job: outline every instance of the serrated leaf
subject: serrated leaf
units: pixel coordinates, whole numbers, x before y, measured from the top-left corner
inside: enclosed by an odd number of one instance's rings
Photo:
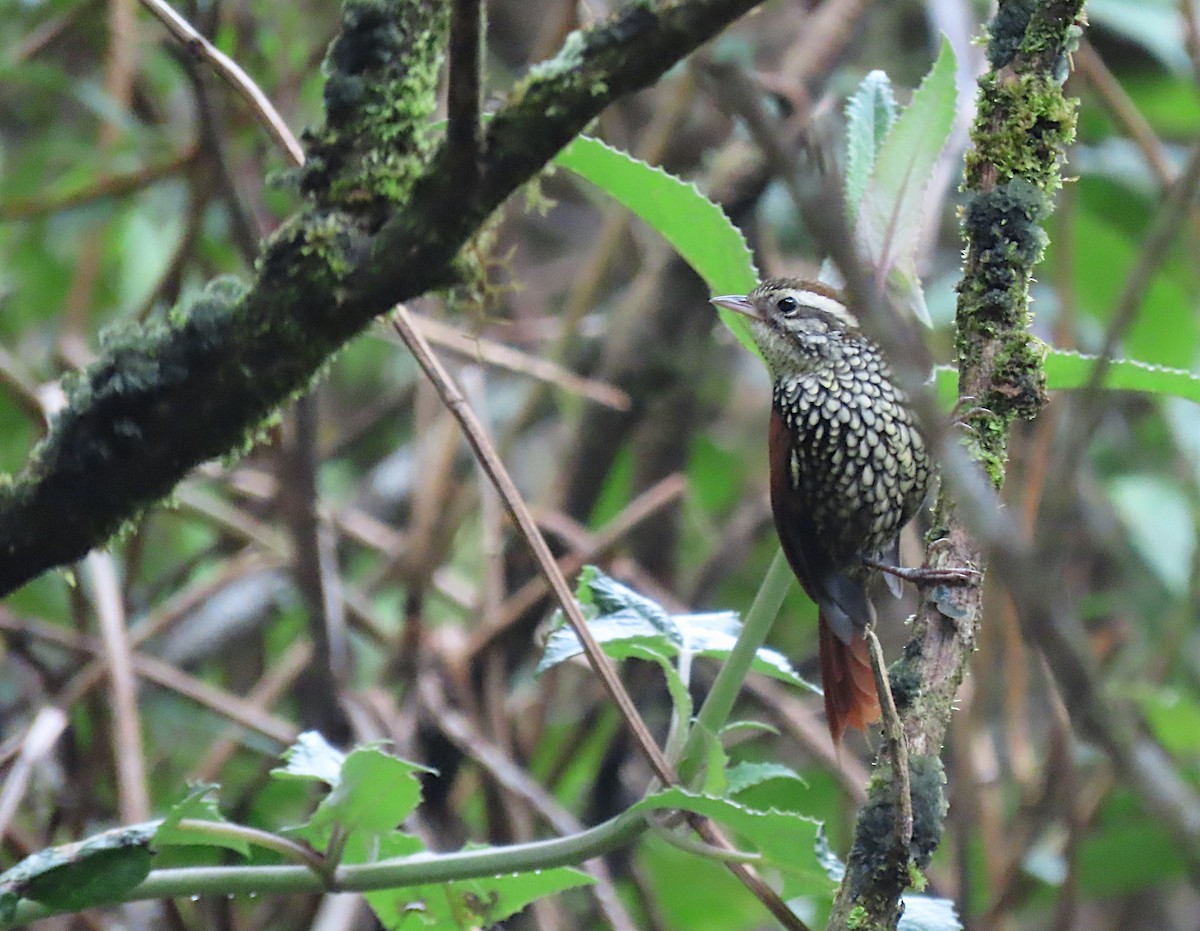
[[[829,879],[834,883],[840,884],[843,880],[845,875],[845,864],[832,850],[822,824],[814,841],[814,853]]]
[[[1113,359],[1107,368],[1102,387],[1117,390],[1130,390],[1154,394],[1169,395],[1200,403],[1200,376],[1185,370],[1158,366],[1131,359]],[[1096,356],[1058,349],[1049,349],[1044,364],[1048,388],[1053,390],[1077,389],[1088,385],[1097,360]]]
[[[276,778],[323,782],[330,786],[336,785],[346,757],[344,753],[330,745],[318,731],[308,731],[300,734],[293,745],[281,754],[284,766],[271,769],[271,775]]]
[[[768,761],[759,762],[745,761],[728,768],[727,773],[727,794],[733,796],[747,789],[765,782],[778,779],[795,781],[807,786],[807,782],[794,770],[784,764]]]
[[[588,620],[588,628],[607,654],[615,658],[676,658],[684,648],[696,656],[724,659],[732,649],[743,627],[734,612],[671,615],[654,602],[612,579],[593,567],[586,577],[581,575],[582,594],[576,593],[581,606],[600,613]],[[537,667],[539,673],[583,652],[582,644],[571,627],[560,626],[549,635],[543,656]],[[751,667],[756,671],[796,686],[820,691],[798,675],[785,656],[765,646],[757,651]],[[563,623],[561,613],[556,613],[556,622]],[[649,651],[653,656],[643,656],[642,651]]]
[[[807,895],[828,896],[832,885],[824,865],[814,853],[822,822],[796,813],[753,809],[729,799],[695,794],[676,787],[653,794],[634,805],[632,810],[678,809],[697,813],[714,819],[736,831],[742,842],[752,845],[763,856],[763,866],[773,866],[783,877],[783,894],[785,898]]]
[[[580,136],[575,138],[555,159],[555,164],[573,172],[604,191],[657,231],[704,280],[713,294],[748,293],[755,286],[758,277],[752,255],[740,230],[732,224],[721,208],[702,194],[695,186],[593,138]],[[753,352],[758,352],[745,323],[736,313],[720,308],[721,319],[741,343]],[[706,307],[697,307],[696,313],[712,312]]]
[[[677,615],[673,619],[694,654],[698,656],[723,659],[728,656],[742,630],[742,625],[736,612],[710,612],[701,614]],[[750,667],[755,671],[798,687],[819,693],[820,689],[800,676],[785,656],[774,649],[762,647],[757,651]]]
[[[596,618],[588,621],[588,628],[607,655],[620,659],[638,655],[644,650],[667,656],[677,654],[677,648],[665,634],[651,625],[643,616],[625,611],[606,617]],[[551,632],[547,640],[544,652],[536,670],[539,674],[552,667],[583,653],[582,643],[570,626],[560,626]],[[556,614],[555,620],[561,621],[561,617]]]
[[[845,195],[852,226],[883,141],[896,120],[897,108],[890,81],[886,73],[875,69],[866,75],[846,104],[846,162]]]
[[[233,850],[244,856],[249,856],[250,850],[249,844],[243,839],[208,834],[201,831],[180,827],[178,822],[188,819],[222,823],[226,821],[219,809],[215,795],[219,787],[213,783],[192,786],[185,798],[173,805],[155,833],[152,844],[155,849],[168,845],[219,847]]]
[[[1132,359],[1113,359],[1107,368],[1102,385],[1105,389],[1136,391],[1151,394],[1175,397],[1200,404],[1200,375],[1184,370],[1159,366]],[[1072,351],[1048,348],[1044,358],[1044,369],[1047,388],[1051,390],[1073,390],[1082,388],[1089,384],[1098,357]],[[957,396],[957,371],[951,366],[936,367],[934,374],[938,398],[946,406],[953,404]]]
[[[306,824],[291,830],[295,834],[308,840],[316,846],[327,843],[335,824],[346,834],[386,835],[392,832],[420,803],[421,787],[416,774],[433,771],[427,767],[401,759],[385,752],[377,746],[364,746],[351,751],[346,757],[337,781]]]
[[[906,893],[903,897],[904,910],[897,927],[897,931],[962,931],[963,926],[957,914],[955,905],[951,900],[923,895]]]
[[[677,636],[670,614],[655,602],[593,567],[585,579],[581,574],[579,589],[590,595],[590,602],[602,616],[624,611],[631,611],[642,617],[652,626],[671,637]]]
[[[20,897],[36,901],[53,908],[73,911],[113,901],[142,882],[149,873],[152,859],[151,842],[161,822],[156,821],[107,831],[74,843],[46,849],[26,858],[0,876],[0,909],[10,914]]]
[[[892,269],[900,269],[904,281],[917,280],[916,259],[922,226],[926,219],[923,201],[934,167],[952,129],[957,99],[955,80],[956,60],[948,40],[943,39],[941,50],[932,68],[890,130],[880,147],[857,214],[856,236],[864,255],[881,282],[890,282]],[[908,300],[908,307],[923,307],[923,300],[918,303]],[[927,312],[923,322],[930,323]]]

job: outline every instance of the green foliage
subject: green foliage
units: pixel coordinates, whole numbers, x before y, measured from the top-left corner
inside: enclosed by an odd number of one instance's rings
[[[61,910],[75,910],[118,899],[125,892],[138,885],[150,871],[152,856],[151,844],[158,824],[144,824],[120,828],[98,834],[76,843],[48,849],[32,855],[0,875],[0,920],[11,920],[19,900],[27,899]]]
[[[198,831],[180,824],[184,819],[204,821],[210,823],[227,823],[217,806],[216,793],[219,787],[213,784],[204,784],[191,787],[184,799],[172,806],[153,834],[152,846],[157,849],[169,846],[185,846],[224,847],[246,857],[250,856],[250,844],[242,837],[235,835],[221,836]]]
[[[674,788],[652,794],[636,804],[633,810],[648,811],[663,809],[690,811],[706,816],[732,829],[738,837],[761,855],[761,865],[778,871],[783,879],[784,898],[822,893],[827,896],[832,893],[832,884],[815,851],[821,822],[797,813],[773,810],[756,810],[728,799],[696,794],[680,788]]]
[[[557,156],[555,163],[581,176],[629,209],[663,236],[705,281],[714,294],[747,293],[757,284],[757,274],[750,251],[740,230],[733,226],[719,206],[707,199],[696,187],[592,138],[581,136],[575,139]],[[744,346],[757,352],[746,328],[732,312],[720,308],[721,318]]]
[[[874,172],[881,148],[897,118],[897,107],[889,78],[884,72],[876,70],[868,74],[848,101],[846,107],[846,151],[845,188],[846,202],[852,222],[857,216],[858,210]]]
[[[722,659],[727,658],[742,628],[735,612],[672,615],[656,603],[612,579],[594,567],[586,567],[580,574],[576,596],[589,622],[589,628],[608,654],[613,657],[664,660],[693,656]],[[556,628],[549,638],[538,670],[543,671],[581,653],[582,646],[573,630],[563,625],[564,619],[560,612],[555,615]],[[753,665],[754,670],[793,685],[818,690],[799,676],[785,657],[770,648],[759,648]]]
[[[890,128],[876,152],[860,203],[850,208],[856,216],[856,238],[865,259],[880,281],[886,281],[893,301],[929,326],[930,321],[915,263],[927,219],[922,205],[937,160],[948,139],[956,110],[955,57],[948,40],[943,40],[939,56],[909,104]],[[847,132],[862,136],[862,131],[851,121]],[[847,194],[852,194],[852,176],[847,172]],[[859,147],[862,140],[850,138],[847,145]]]

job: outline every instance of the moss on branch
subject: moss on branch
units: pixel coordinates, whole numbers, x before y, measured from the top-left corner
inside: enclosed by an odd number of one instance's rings
[[[429,124],[446,37],[446,4],[435,0],[346,0],[341,31],[327,55],[326,124],[307,137],[311,158],[299,177],[309,203],[266,242],[252,282],[246,288],[225,280],[212,284],[190,307],[178,310],[164,323],[124,332],[111,340],[69,393],[69,403],[20,474],[0,483],[0,595],[51,568],[80,558],[164,495],[197,464],[245,448],[273,412],[309,385],[336,351],[395,303],[453,284],[459,275],[457,256],[496,207],[532,177],[615,98],[644,87],[761,0],[717,0],[627,5],[612,21],[573,35],[558,56],[532,72],[488,124],[479,183],[466,199]]]
[[[968,200],[962,215],[966,248],[957,309],[960,416],[968,425],[974,454],[997,488],[1003,481],[1009,432],[1014,418],[1034,416],[1045,402],[1041,344],[1027,332],[1029,286],[1047,240],[1042,226],[1061,183],[1060,162],[1074,132],[1074,104],[1061,95],[1068,53],[1078,39],[1082,0],[1002,0],[990,30],[989,59],[993,69],[979,80],[979,102],[966,169]],[[931,590],[922,603],[906,653],[889,671],[909,749],[914,821],[913,845],[907,850],[895,849],[894,795],[890,766],[878,765],[868,801],[856,824],[855,840],[828,925],[829,929],[895,929],[903,911],[902,894],[917,883],[920,871],[941,839],[944,808],[941,767],[937,755],[945,738],[954,699],[975,643],[981,606],[979,586]],[[927,566],[983,566],[983,554],[955,516],[953,501],[941,494],[934,515],[938,547],[930,547]]]

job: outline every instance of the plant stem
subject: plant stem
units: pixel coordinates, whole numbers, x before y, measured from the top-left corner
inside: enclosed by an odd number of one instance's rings
[[[644,813],[628,811],[597,826],[569,836],[507,846],[433,855],[427,853],[364,864],[339,866],[328,885],[307,866],[253,866],[176,868],[152,871],[142,883],[105,902],[97,901],[96,905],[165,898],[216,895],[222,896],[338,892],[359,892],[436,883],[576,864],[632,843],[647,828]],[[0,921],[0,930],[22,927],[35,920],[66,912],[71,908],[56,908],[25,900],[19,903],[12,916]]]
[[[742,630],[733,649],[721,667],[700,710],[680,756],[680,761],[686,764],[700,749],[704,732],[715,734],[727,723],[739,692],[758,650],[765,641],[794,578],[781,549],[772,561],[745,618]]]

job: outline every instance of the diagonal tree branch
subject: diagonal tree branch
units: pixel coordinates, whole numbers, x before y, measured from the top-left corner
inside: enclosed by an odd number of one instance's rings
[[[689,0],[654,7],[632,3],[603,25],[573,35],[559,55],[534,69],[490,122],[484,135],[479,184],[468,198],[456,187],[446,148],[430,137],[434,98],[447,31],[445,4],[415,0],[347,0],[341,33],[327,58],[326,125],[307,137],[309,159],[299,177],[310,204],[266,242],[251,285],[219,278],[192,305],[163,323],[111,337],[101,358],[69,388],[69,403],[22,472],[0,490],[0,595],[10,591],[48,569],[79,558],[166,494],[198,463],[248,446],[263,422],[288,398],[304,390],[336,351],[392,305],[462,279],[470,270],[455,257],[494,209],[541,168],[613,100],[646,86],[760,0]]]

